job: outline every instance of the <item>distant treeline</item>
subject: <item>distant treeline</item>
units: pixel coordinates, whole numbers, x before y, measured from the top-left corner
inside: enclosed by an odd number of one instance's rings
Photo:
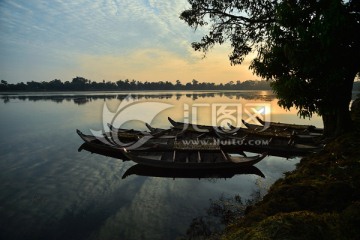
[[[108,81],[98,82],[93,81],[80,77],[74,77],[71,82],[69,81],[63,82],[58,79],[53,80],[49,82],[37,82],[33,81],[24,83],[9,84],[6,80],[1,80],[0,87],[0,91],[105,91],[114,90],[118,91],[147,90],[272,90],[268,81],[259,81],[249,80],[241,82],[239,81],[235,82],[231,81],[225,84],[219,84],[204,82],[200,82],[194,79],[189,83],[184,84],[177,80],[175,84],[169,81],[149,82],[148,81],[144,82],[133,80],[119,80],[115,82]]]

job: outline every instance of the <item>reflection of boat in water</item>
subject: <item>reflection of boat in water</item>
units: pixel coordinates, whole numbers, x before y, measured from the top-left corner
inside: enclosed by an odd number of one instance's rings
[[[199,178],[197,179],[204,178],[231,178],[236,175],[251,174],[259,176],[265,178],[264,174],[260,170],[254,166],[226,169],[183,169],[163,168],[153,167],[140,164],[136,164],[127,170],[122,177],[123,179],[131,175],[146,176],[154,177],[173,178]]]

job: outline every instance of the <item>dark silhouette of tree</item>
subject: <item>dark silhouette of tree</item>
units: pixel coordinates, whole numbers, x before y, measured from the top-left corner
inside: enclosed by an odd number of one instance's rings
[[[178,90],[180,90],[182,87],[181,81],[180,80],[176,80],[176,85],[175,85]]]
[[[182,12],[180,18],[187,22],[193,28],[210,24],[209,31],[200,41],[192,44],[195,50],[206,52],[216,44],[222,44],[226,41],[230,41],[232,48],[232,52],[229,57],[232,64],[239,64],[243,62],[245,56],[255,49],[258,54],[249,67],[257,74],[263,78],[272,81],[272,86],[279,99],[279,103],[282,107],[289,108],[295,106],[299,111],[299,115],[303,117],[311,117],[314,112],[323,116],[325,135],[338,135],[351,129],[351,121],[349,111],[352,87],[356,75],[360,70],[360,1],[356,0],[343,1],[335,0],[304,1],[300,0],[258,1],[237,0],[233,1],[219,0],[189,0],[191,8]],[[246,88],[252,88],[252,82],[248,82]]]
[[[129,79],[115,81],[117,82],[107,81],[95,82],[82,77],[77,76],[70,81],[63,82],[58,79],[51,80],[50,82],[38,82],[32,81],[24,83],[10,84],[3,79],[0,84],[0,91],[131,91],[154,90],[228,90],[271,90],[270,85],[265,81],[257,81],[249,80],[239,84],[225,84],[227,85],[204,82],[200,82],[194,79],[190,82],[183,85],[180,80],[177,80],[175,84],[169,81],[149,82],[141,82],[134,79],[130,81]],[[251,82],[251,88],[249,88],[249,82]]]
[[[0,91],[4,91],[8,90],[8,82],[4,80],[1,80],[0,85]]]

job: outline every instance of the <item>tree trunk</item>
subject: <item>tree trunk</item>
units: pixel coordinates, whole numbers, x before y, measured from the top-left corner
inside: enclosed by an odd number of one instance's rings
[[[350,101],[347,103],[337,104],[334,108],[335,111],[332,113],[323,114],[322,117],[324,126],[324,130],[323,135],[326,138],[331,138],[339,136],[344,133],[351,131],[353,128],[353,122],[352,122],[350,113],[349,108]]]
[[[344,79],[344,82],[339,92],[340,97],[336,105],[335,112],[336,110],[336,127],[335,136],[338,136],[350,131],[353,129],[353,123],[351,119],[350,110],[350,102],[352,98],[353,81],[354,81],[356,75],[356,71],[355,73],[351,75]]]
[[[341,107],[341,105],[339,105],[336,111],[336,125],[335,136],[338,136],[344,133],[351,131],[353,128],[353,124],[352,122],[350,113],[349,108],[350,101],[346,102],[348,103],[343,103]]]
[[[349,108],[350,102],[352,98],[352,94],[353,82],[356,74],[345,79],[341,87],[339,87],[333,95],[333,98],[338,101],[333,102],[332,113],[323,114],[324,132],[324,137],[327,138],[336,137],[341,135],[352,130],[353,128],[353,122],[352,122]]]
[[[326,113],[328,114],[323,114],[322,117],[324,128],[323,134],[324,138],[331,138],[335,136],[336,126],[336,117],[334,113]]]

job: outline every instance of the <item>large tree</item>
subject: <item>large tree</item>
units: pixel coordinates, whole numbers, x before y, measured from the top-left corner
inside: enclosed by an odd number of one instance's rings
[[[229,57],[232,64],[241,64],[245,56],[251,52],[256,52],[257,56],[252,61],[250,68],[258,75],[271,81],[272,86],[279,99],[279,104],[286,108],[296,107],[299,111],[300,116],[311,117],[313,113],[322,114],[326,136],[338,135],[351,129],[351,121],[349,111],[349,104],[351,100],[352,87],[356,74],[360,72],[360,1],[322,0],[313,1],[305,0],[252,1],[246,0],[188,0],[192,7],[182,13],[180,18],[186,21],[192,28],[208,25],[208,33],[198,42],[191,44],[195,50],[206,52],[216,44],[222,44],[226,41],[230,41],[232,52]]]

